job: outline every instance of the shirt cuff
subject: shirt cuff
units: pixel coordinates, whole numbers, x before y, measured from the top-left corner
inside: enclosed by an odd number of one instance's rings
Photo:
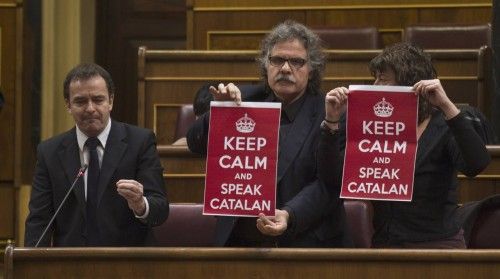
[[[148,217],[149,213],[149,204],[147,199],[143,195],[143,199],[145,203],[146,209],[145,208],[145,213],[143,215],[139,216],[134,212],[135,217],[139,219],[146,219]]]

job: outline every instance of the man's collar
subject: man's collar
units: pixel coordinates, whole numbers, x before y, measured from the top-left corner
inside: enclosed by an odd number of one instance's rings
[[[103,148],[105,148],[106,144],[110,131],[111,127],[111,122],[112,124],[111,118],[109,118],[108,123],[105,128],[97,137],[102,145]],[[76,126],[76,133],[78,144],[80,151],[82,151],[86,141],[89,137],[82,132],[79,128],[77,124]]]
[[[285,105],[282,106],[282,113],[287,117],[289,121],[293,122],[295,118],[300,110],[301,107],[304,102],[306,93],[303,94],[297,99],[292,102],[292,103]],[[266,101],[271,102],[282,102],[276,95],[273,91],[266,99]]]

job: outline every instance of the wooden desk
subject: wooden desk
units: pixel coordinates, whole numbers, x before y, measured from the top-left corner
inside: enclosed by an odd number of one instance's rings
[[[203,203],[203,195],[205,172],[205,159],[198,155],[191,153],[186,146],[176,146],[166,145],[157,147],[161,158],[162,163],[165,169],[164,178],[166,182],[169,200],[172,202],[184,202]],[[481,174],[474,178],[468,178],[462,175],[458,175],[460,184],[459,193],[459,202],[464,203],[470,201],[479,200],[485,197],[496,194],[500,194],[500,146],[487,146],[492,158],[490,165]]]
[[[382,278],[386,279],[397,278],[411,279],[416,278],[498,278],[500,271],[500,250],[401,250],[379,249],[286,249],[274,248],[270,249],[248,248],[52,248],[38,249],[16,248],[9,246],[5,255],[5,278],[112,278],[288,278]]]

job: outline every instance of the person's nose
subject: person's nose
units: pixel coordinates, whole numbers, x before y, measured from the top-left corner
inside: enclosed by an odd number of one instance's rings
[[[289,61],[287,60],[282,66],[280,70],[283,72],[286,72],[287,73],[292,71],[291,66]]]
[[[95,111],[95,105],[90,99],[86,107],[86,109],[88,112],[92,112]]]

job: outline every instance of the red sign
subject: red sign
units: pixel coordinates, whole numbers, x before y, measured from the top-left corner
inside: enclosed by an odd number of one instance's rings
[[[210,119],[204,201],[204,215],[257,216],[260,212],[270,216],[275,216],[276,198],[276,184],[279,126],[281,107],[281,103],[243,102],[239,107],[233,102],[211,102]]]
[[[417,142],[417,134],[416,130],[417,124],[418,98],[413,92],[411,87],[393,86],[349,86],[347,113],[347,137],[341,194],[341,198],[377,200],[406,201],[411,201],[413,192],[413,184]]]

